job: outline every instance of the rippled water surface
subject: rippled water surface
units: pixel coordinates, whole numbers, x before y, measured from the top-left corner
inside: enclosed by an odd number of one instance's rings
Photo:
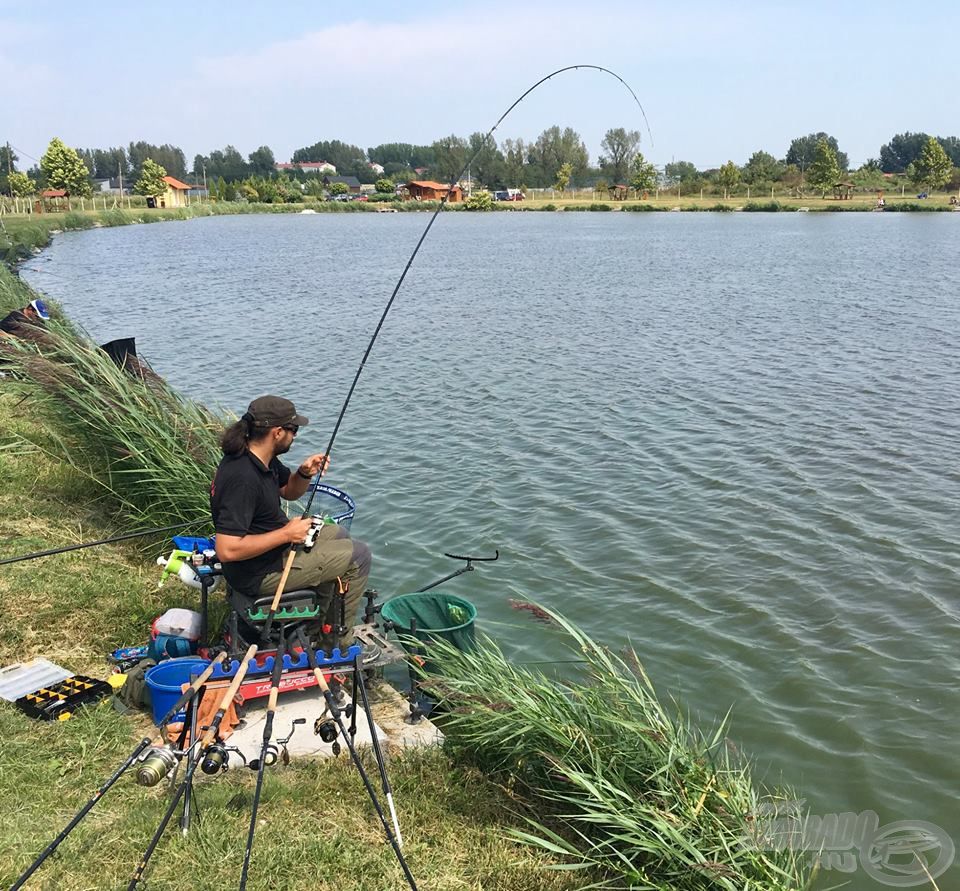
[[[960,841],[957,807],[958,632],[960,360],[960,215],[448,214],[438,219],[388,318],[337,438],[331,478],[360,502],[353,532],[373,545],[377,588],[390,594],[412,589],[452,569],[441,552],[501,553],[501,561],[451,584],[480,607],[483,625],[522,660],[561,659],[566,655],[549,633],[510,608],[508,598],[531,599],[558,608],[611,646],[633,642],[662,691],[675,695],[709,726],[732,707],[732,738],[755,758],[761,775],[796,785],[815,814],[875,809],[882,822],[927,819]],[[55,297],[100,341],[135,334],[141,352],[181,391],[237,412],[264,391],[289,394],[315,423],[301,434],[292,457],[323,448],[369,336],[427,218],[421,214],[220,217],[60,236],[23,276]],[[956,868],[940,880],[943,889],[960,886]],[[880,887],[860,871],[852,887]]]

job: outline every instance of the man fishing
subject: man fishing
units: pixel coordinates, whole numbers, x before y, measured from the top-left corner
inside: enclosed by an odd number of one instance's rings
[[[22,309],[14,310],[0,320],[0,337],[18,337],[23,335],[25,326],[35,325],[40,321],[45,321],[51,319],[46,305],[41,299],[35,299]]]
[[[275,594],[290,546],[303,542],[312,525],[310,518],[288,519],[280,507],[280,498],[294,500],[304,495],[312,478],[327,469],[328,457],[319,453],[306,458],[294,473],[278,459],[290,449],[300,427],[309,423],[288,399],[267,394],[252,401],[241,419],[226,429],[221,439],[222,458],[211,486],[210,501],[216,535],[216,549],[227,582],[234,592],[234,606],[245,611],[257,598]],[[316,589],[325,625],[337,626],[336,607],[330,583],[339,578],[347,584],[344,625],[351,628],[367,583],[373,557],[366,543],[351,540],[339,525],[324,524],[312,549],[297,551],[284,590]],[[342,651],[353,642],[349,630],[345,639],[335,641],[329,635],[321,640],[321,647],[340,646]]]

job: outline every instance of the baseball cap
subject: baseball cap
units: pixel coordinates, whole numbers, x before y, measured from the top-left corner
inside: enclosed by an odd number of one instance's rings
[[[47,307],[43,300],[39,299],[35,299],[30,302],[29,306],[34,310],[41,319],[46,320],[50,320],[50,315]]]
[[[247,413],[252,417],[254,425],[261,428],[274,427],[280,427],[290,425],[305,426],[309,424],[309,419],[297,413],[294,403],[284,398],[272,395],[266,395],[253,400],[248,407]]]

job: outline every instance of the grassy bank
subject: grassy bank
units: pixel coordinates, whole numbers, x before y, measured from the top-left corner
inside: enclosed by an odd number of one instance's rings
[[[704,736],[674,708],[664,709],[633,654],[618,660],[557,616],[552,617],[584,663],[582,679],[563,683],[508,663],[491,642],[473,654],[435,653],[444,675],[432,681],[449,708],[447,747],[395,755],[390,769],[411,868],[423,889],[569,889],[590,886],[723,891],[800,891],[808,869],[788,852],[769,855],[747,843],[759,796],[748,766],[730,756],[721,729]],[[0,379],[0,557],[96,538],[132,522],[152,524],[169,517],[205,518],[205,490],[215,456],[215,418],[173,393],[159,380],[120,372],[103,354],[55,316],[42,342],[0,349],[17,376]],[[195,593],[175,584],[157,590],[158,568],[132,546],[93,549],[5,567],[0,592],[7,611],[0,639],[0,664],[43,655],[79,672],[105,676],[104,655],[119,645],[144,641],[151,618],[170,606],[196,606]],[[353,770],[342,760],[329,763],[298,763],[269,772],[251,887],[305,884],[314,888],[396,889],[404,884]],[[121,760],[144,731],[144,721],[120,717],[103,703],[62,724],[36,724],[5,704],[0,709],[0,881],[11,882]],[[127,780],[70,838],[37,885],[68,889],[117,887],[123,883],[164,807],[164,790],[142,790]],[[184,876],[202,875],[204,885],[236,882],[255,777],[236,770],[200,788],[206,821],[186,840],[173,833],[165,839],[148,884],[154,888],[183,888]],[[27,302],[30,290],[0,267],[0,312]]]

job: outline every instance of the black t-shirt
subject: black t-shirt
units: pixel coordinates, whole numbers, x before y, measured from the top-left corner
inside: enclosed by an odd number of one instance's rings
[[[240,455],[223,457],[211,486],[210,500],[215,532],[238,536],[269,532],[286,525],[288,520],[280,505],[280,489],[285,486],[290,476],[289,469],[275,457],[267,467],[251,452],[247,451]],[[288,545],[281,545],[253,558],[223,563],[224,576],[231,587],[244,594],[255,596],[259,594],[261,581],[266,574],[281,570]]]
[[[30,324],[30,318],[20,310],[14,310],[2,319],[0,319],[0,329],[7,333],[17,335],[24,324]]]

